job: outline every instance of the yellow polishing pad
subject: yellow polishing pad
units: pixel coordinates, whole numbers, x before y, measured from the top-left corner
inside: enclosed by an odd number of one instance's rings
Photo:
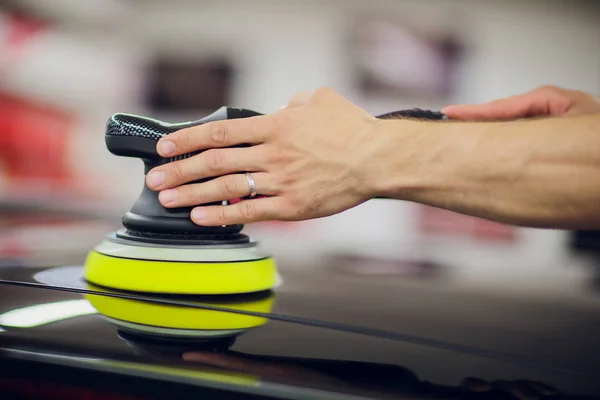
[[[264,317],[240,314],[232,312],[154,303],[92,294],[87,294],[86,297],[91,304],[101,315],[124,322],[162,328],[194,330],[239,330],[253,328],[265,324],[268,320]],[[234,301],[226,301],[196,302],[199,306],[203,304],[233,310],[267,313],[271,312],[274,304],[274,295],[257,297],[255,296],[239,297]],[[88,289],[100,292],[115,293],[115,292],[88,284]]]
[[[274,259],[270,257],[256,260],[205,263],[197,262],[158,261],[113,257],[91,250],[85,263],[85,278],[88,282],[102,286],[121,290],[151,293],[182,294],[234,294],[255,292],[272,289],[276,282],[277,269]]]

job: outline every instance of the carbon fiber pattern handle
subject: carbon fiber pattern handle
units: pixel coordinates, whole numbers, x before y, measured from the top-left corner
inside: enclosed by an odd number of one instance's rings
[[[170,123],[143,116],[123,113],[118,113],[111,116],[106,125],[105,138],[107,149],[112,153],[119,156],[141,158],[146,165],[146,173],[152,168],[158,165],[190,157],[198,153],[198,152],[181,155],[170,158],[163,158],[156,152],[156,144],[161,138],[179,130],[204,124],[212,121],[251,117],[261,114],[251,110],[238,108],[222,107],[208,116],[198,120],[179,123]]]

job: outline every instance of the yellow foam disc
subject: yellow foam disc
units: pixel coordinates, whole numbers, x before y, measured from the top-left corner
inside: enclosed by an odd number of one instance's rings
[[[93,307],[101,314],[122,321],[164,328],[204,330],[229,330],[248,329],[265,324],[268,320],[262,317],[240,314],[231,312],[153,303],[105,296],[93,294],[86,294],[85,296]],[[272,311],[274,303],[274,295],[265,298],[221,304],[217,302],[204,303],[209,305],[234,310],[268,313]],[[88,285],[89,289],[101,292],[114,293],[107,290]],[[203,302],[198,302],[200,306]]]
[[[98,285],[121,290],[151,293],[182,294],[234,294],[255,292],[271,289],[276,283],[277,268],[274,259],[270,257],[258,260],[216,263],[176,262],[129,259],[108,256],[92,250],[88,255],[85,264],[85,278],[88,282]]]

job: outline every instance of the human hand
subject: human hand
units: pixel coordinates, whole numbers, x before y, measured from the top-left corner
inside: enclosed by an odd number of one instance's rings
[[[311,93],[299,93],[281,110],[271,115],[212,122],[175,132],[161,139],[156,146],[159,154],[167,158],[205,149],[198,155],[154,168],[147,176],[146,183],[151,190],[159,191],[159,201],[166,208],[190,206],[244,197],[249,194],[249,186],[243,172],[251,172],[256,185],[257,195],[266,197],[250,199],[224,206],[195,207],[190,216],[197,225],[214,226],[246,223],[267,220],[301,220],[332,215],[353,207],[376,196],[373,181],[379,152],[389,147],[378,131],[380,121],[330,89],[323,88]],[[189,183],[206,178],[215,178],[201,183]],[[250,147],[230,147],[249,143]]]
[[[512,120],[531,117],[549,117],[600,113],[600,99],[582,91],[566,89],[550,85],[540,87],[525,93],[481,104],[467,105],[450,105],[441,110],[450,118],[457,120],[479,121],[494,120]]]

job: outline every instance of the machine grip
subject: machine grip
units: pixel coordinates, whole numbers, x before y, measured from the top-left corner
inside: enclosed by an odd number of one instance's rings
[[[254,111],[238,108],[222,107],[208,116],[198,120],[179,123],[170,123],[143,116],[123,113],[118,113],[111,116],[106,125],[105,138],[107,149],[114,155],[126,157],[139,158],[143,160],[146,168],[145,174],[151,169],[159,165],[193,156],[198,152],[186,154],[171,158],[163,158],[156,152],[156,144],[161,138],[179,130],[204,124],[213,121],[248,117],[262,115]]]
[[[143,116],[121,113],[115,114],[107,121],[105,133],[105,142],[108,150],[114,155],[141,159],[144,164],[144,175],[157,166],[193,156],[198,152],[167,158],[160,156],[156,149],[157,142],[162,138],[178,130],[214,121],[249,117],[261,115],[251,110],[227,107],[223,107],[202,119],[180,123],[170,123]],[[158,200],[158,193],[144,185],[141,194],[131,208],[124,216],[122,221],[129,234],[142,235],[146,241],[157,235],[176,235],[211,237],[223,237],[223,235],[237,235],[244,225],[235,225],[219,227],[201,227],[194,224],[190,218],[190,213],[193,207],[185,207],[170,209],[163,207]],[[216,202],[204,205],[218,205],[222,202]]]

